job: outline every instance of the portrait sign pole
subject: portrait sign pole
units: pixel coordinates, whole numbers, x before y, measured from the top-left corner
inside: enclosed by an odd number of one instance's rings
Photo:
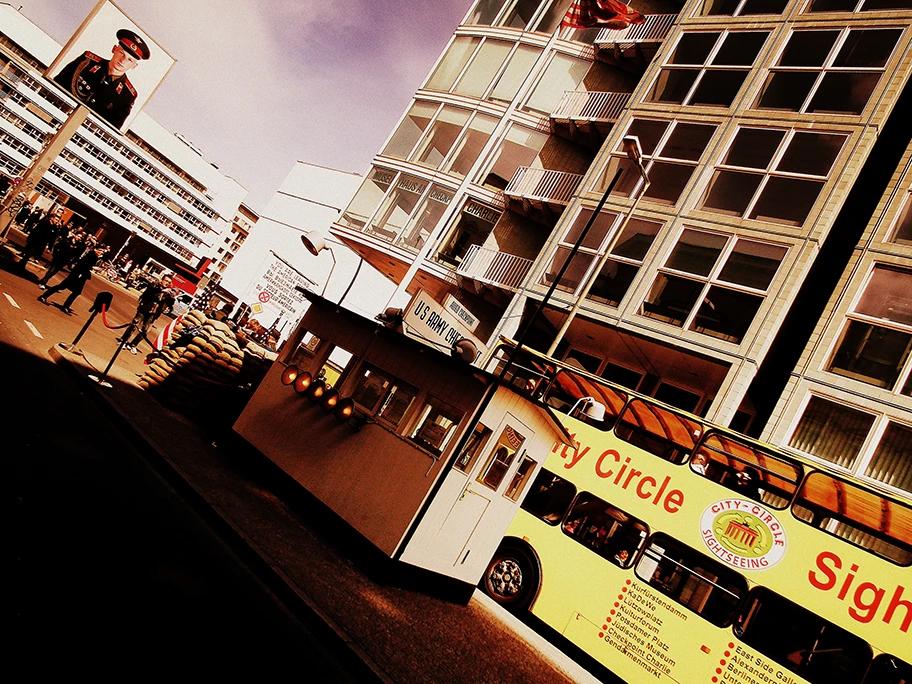
[[[13,188],[5,200],[0,205],[0,240],[5,240],[14,217],[20,206],[28,199],[28,195],[35,189],[45,173],[88,116],[89,110],[84,106],[80,105],[71,114],[25,171],[23,176]]]

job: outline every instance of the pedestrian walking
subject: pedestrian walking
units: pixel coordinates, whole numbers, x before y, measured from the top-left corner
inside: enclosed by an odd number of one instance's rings
[[[39,261],[47,248],[52,242],[56,236],[59,225],[59,219],[55,216],[49,214],[40,219],[28,235],[24,249],[20,260],[16,262],[17,266],[21,271],[25,271],[30,259],[34,258]]]
[[[47,284],[54,275],[77,260],[84,250],[84,244],[85,233],[74,229],[58,239],[53,248],[51,261],[44,275],[39,282],[39,288],[43,290],[47,288]]]
[[[132,326],[125,335],[131,330],[136,331],[132,339],[127,341],[125,346],[131,353],[136,354],[138,346],[141,340],[145,339],[149,329],[157,318],[174,303],[174,297],[170,290],[172,283],[171,275],[164,274],[159,281],[150,281],[142,287],[137,306],[137,310],[132,322]]]
[[[63,311],[69,315],[74,313],[71,306],[82,292],[85,284],[91,277],[92,270],[108,250],[107,246],[101,244],[86,252],[81,256],[65,278],[58,284],[51,287],[38,297],[38,300],[45,304],[50,304],[47,298],[66,288],[70,292],[62,307]]]
[[[14,220],[17,225],[22,227],[31,214],[32,206],[30,203],[26,202],[21,206],[16,215]]]
[[[44,212],[39,208],[33,207],[28,217],[23,224],[23,232],[30,233],[31,231],[44,216]]]

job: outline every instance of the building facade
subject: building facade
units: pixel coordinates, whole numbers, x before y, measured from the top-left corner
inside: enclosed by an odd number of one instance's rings
[[[199,151],[140,112],[125,134],[116,131],[91,112],[36,187],[27,190],[25,199],[43,208],[66,207],[86,229],[139,266],[153,262],[157,268],[169,269],[198,278],[214,271],[207,261],[217,262],[221,236],[229,229],[247,190],[203,158]],[[76,102],[43,78],[43,73],[62,47],[7,3],[0,6],[0,171],[12,178],[21,177],[75,109]]]
[[[912,3],[908,0],[847,0],[634,1],[646,21],[626,28],[571,29],[559,26],[570,0],[479,0],[472,7],[372,165],[361,187],[332,229],[335,235],[398,286],[393,303],[422,289],[440,302],[453,296],[480,321],[475,333],[492,350],[501,336],[516,338],[553,284],[554,291],[526,342],[584,370],[722,424],[825,461],[890,488],[910,490],[912,467],[902,453],[912,422],[908,357],[912,335],[907,278],[912,278],[909,133]],[[642,150],[642,168],[627,156],[621,141],[635,135]],[[577,300],[580,308],[566,331],[558,334]]]

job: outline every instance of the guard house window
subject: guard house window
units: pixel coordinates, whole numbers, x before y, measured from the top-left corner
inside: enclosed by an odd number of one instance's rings
[[[522,504],[521,508],[550,525],[555,526],[561,522],[576,494],[576,489],[573,484],[550,471],[543,468],[539,473]]]
[[[428,450],[437,455],[442,454],[456,433],[456,429],[464,414],[465,413],[433,397],[428,396],[416,422],[416,426],[409,436],[411,440]]]
[[[652,182],[644,197],[654,202],[671,205],[677,202],[695,170],[698,162],[716,129],[714,125],[645,119],[634,119],[625,135],[638,136],[643,154],[643,163]],[[591,191],[601,193],[620,167],[625,170],[611,193],[620,196],[630,196],[639,188],[642,178],[636,167],[623,150],[619,140],[603,173]]]
[[[636,576],[714,625],[724,627],[731,625],[743,596],[747,594],[747,581],[732,569],[662,533],[656,533],[650,540],[635,569]]]
[[[535,468],[537,462],[524,452],[519,465],[511,480],[504,494],[509,499],[516,502],[522,494]]]
[[[826,367],[828,371],[893,391],[899,390],[900,379],[906,373],[912,341],[912,300],[908,297],[912,285],[912,272],[876,265],[871,273],[867,284],[853,309],[848,315],[840,338]],[[902,386],[902,393],[908,395],[911,388],[908,378]]]
[[[470,472],[486,444],[488,439],[493,432],[481,423],[478,423],[468,441],[459,456],[454,467],[459,470],[466,473]]]
[[[662,224],[636,218],[632,218],[627,224],[621,236],[614,242],[609,255],[595,279],[587,298],[618,307],[638,272]],[[619,223],[617,214],[602,211],[597,216],[586,237],[564,274],[557,288],[576,293],[610,243],[614,233],[614,226]],[[550,285],[568,257],[580,234],[592,215],[592,209],[583,209],[562,239],[549,266],[543,274],[541,281],[543,285]]]
[[[745,607],[741,610],[734,630],[736,635],[747,644],[804,679],[817,684],[833,682],[860,683],[873,656],[871,648],[864,640],[766,588],[756,588],[751,593]]]
[[[501,215],[500,211],[468,199],[455,225],[442,241],[440,249],[437,254],[437,261],[446,266],[455,267],[459,265],[469,250],[474,245],[482,245],[493,230]]]
[[[650,533],[646,524],[589,492],[581,492],[567,516],[563,528],[564,533],[609,561],[623,568],[631,567],[637,553]]]
[[[532,165],[548,138],[547,134],[514,124],[510,127],[506,135],[480,173],[480,180],[482,185],[497,190],[504,190],[519,167]]]
[[[716,167],[709,185],[701,201],[701,207],[710,212],[793,226],[801,226],[807,218],[848,136],[840,134],[741,127],[737,132],[721,164]]]
[[[554,109],[564,92],[576,90],[588,72],[591,64],[591,60],[585,60],[561,54],[554,54],[550,62],[533,90],[526,103],[525,108],[548,114]]]
[[[387,193],[396,174],[392,171],[375,167],[370,172],[338,221],[340,225],[357,230],[363,229]]]
[[[803,30],[793,32],[766,80],[756,105],[760,109],[860,115],[885,71],[886,65],[902,32],[899,28],[883,29]]]
[[[712,15],[745,16],[768,14],[781,14],[789,0],[705,0],[703,14]]]
[[[361,372],[351,397],[356,404],[365,409],[368,414],[379,418],[395,427],[399,424],[415,396],[416,390],[393,376],[369,365],[365,365]]]
[[[478,482],[495,491],[499,488],[507,472],[513,463],[526,438],[509,426],[506,426],[488,458],[478,477]]]
[[[681,36],[647,97],[647,101],[691,106],[730,107],[770,32],[685,32]]]
[[[787,250],[780,246],[686,228],[654,281],[641,307],[640,314],[729,342],[740,343],[761,305]]]
[[[912,0],[813,0],[805,11],[810,12],[848,12],[894,10],[907,9],[912,8]]]

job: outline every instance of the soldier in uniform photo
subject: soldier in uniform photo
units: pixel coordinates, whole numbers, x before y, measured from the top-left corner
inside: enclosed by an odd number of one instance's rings
[[[147,60],[150,56],[148,45],[140,36],[127,28],[116,32],[118,43],[113,46],[111,59],[107,60],[91,52],[87,51],[65,66],[53,80],[79,101],[86,105],[116,128],[120,128],[129,115],[137,95],[136,90],[127,77],[126,72],[136,67],[140,60]]]

